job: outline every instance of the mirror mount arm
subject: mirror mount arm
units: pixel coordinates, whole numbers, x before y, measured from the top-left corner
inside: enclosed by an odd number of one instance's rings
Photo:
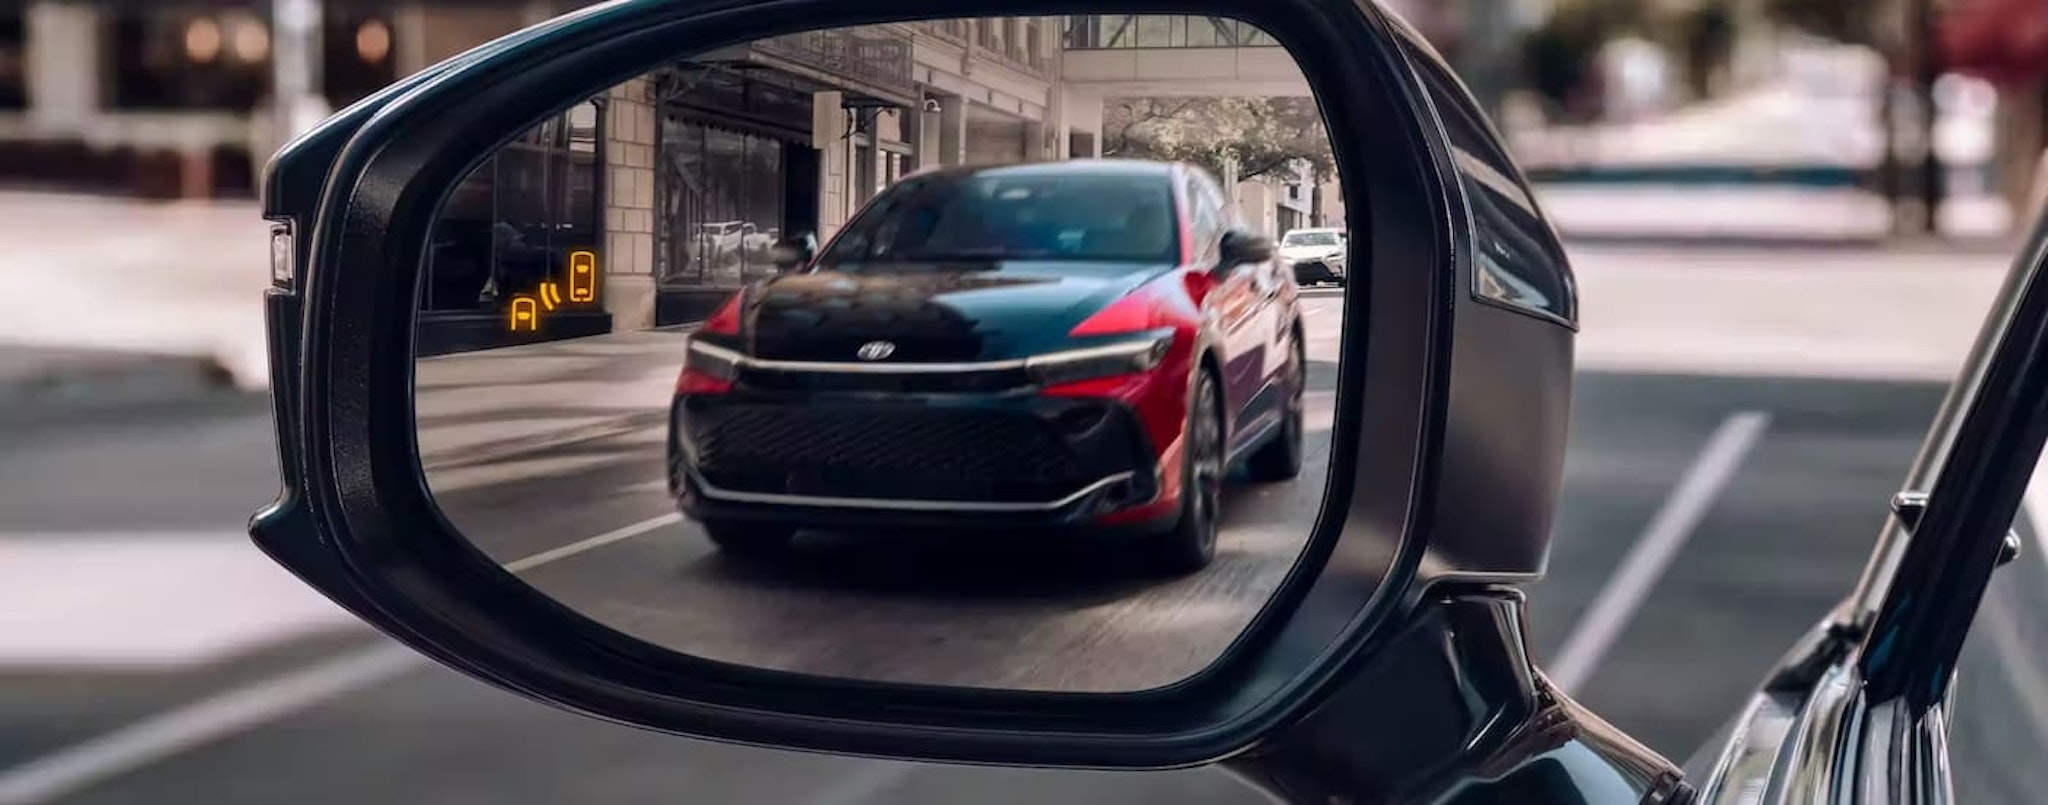
[[[1520,803],[1608,802],[1603,795],[1621,785],[1636,794],[1635,802],[1677,805],[1694,802],[1695,792],[1676,765],[1615,729],[1557,689],[1536,670],[1526,650],[1525,601],[1513,590],[1488,589],[1426,601],[1403,631],[1359,661],[1363,664],[1322,704],[1251,751],[1220,764],[1226,770],[1286,803],[1441,801],[1450,794],[1494,788]],[[1571,766],[1570,785],[1531,785],[1531,779],[1556,762]]]

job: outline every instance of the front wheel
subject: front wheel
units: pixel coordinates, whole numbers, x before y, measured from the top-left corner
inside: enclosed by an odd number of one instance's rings
[[[1212,373],[1202,369],[1190,400],[1182,474],[1181,507],[1178,519],[1171,530],[1154,538],[1150,553],[1158,570],[1174,575],[1185,575],[1204,569],[1214,558],[1220,526],[1220,502],[1224,468],[1224,450],[1219,389]]]
[[[702,524],[707,537],[722,553],[740,558],[759,559],[778,557],[787,552],[794,539],[796,529],[784,526],[732,521],[707,521]]]

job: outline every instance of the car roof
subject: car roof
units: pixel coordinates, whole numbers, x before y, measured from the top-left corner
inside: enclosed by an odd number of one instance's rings
[[[1346,230],[1341,227],[1312,227],[1308,228],[1299,228],[1287,230],[1282,236],[1300,233],[1342,233]]]
[[[1181,163],[1119,158],[1084,158],[1065,160],[995,165],[972,165],[939,167],[918,171],[909,176],[956,178],[975,176],[1039,176],[1080,175],[1172,178],[1176,171],[1187,167]]]

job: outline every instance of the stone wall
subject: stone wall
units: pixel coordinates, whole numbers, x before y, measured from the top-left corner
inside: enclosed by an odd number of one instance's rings
[[[615,87],[607,92],[605,131],[605,246],[601,261],[608,310],[613,314],[615,330],[651,328],[655,320],[655,281],[656,259],[654,250],[656,129],[650,82],[642,76]]]

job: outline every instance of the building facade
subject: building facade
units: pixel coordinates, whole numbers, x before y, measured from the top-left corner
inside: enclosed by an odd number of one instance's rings
[[[697,322],[736,287],[769,274],[768,247],[786,233],[814,232],[826,239],[880,189],[919,168],[1100,156],[1103,96],[1062,77],[1066,19],[1009,17],[876,25],[781,36],[676,61],[584,100],[514,139],[464,181],[442,215],[423,292],[419,349],[428,354]],[[164,198],[247,196],[280,138],[271,130],[269,4],[253,0],[147,5],[41,0],[0,11],[0,178]],[[341,108],[412,72],[582,4],[575,1],[453,6],[394,0],[328,5],[321,27],[318,85],[329,108]],[[1271,233],[1304,224],[1310,186],[1247,182],[1247,220]]]

